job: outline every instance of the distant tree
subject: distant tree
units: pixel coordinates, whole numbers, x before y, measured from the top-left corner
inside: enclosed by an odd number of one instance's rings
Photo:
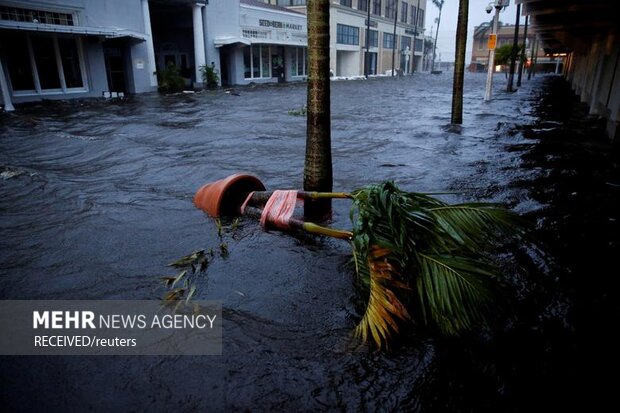
[[[437,20],[436,18],[437,25],[435,38],[434,43],[432,61],[431,67],[431,71],[434,70],[434,66],[436,54],[436,49],[438,34],[440,24],[441,20],[441,16],[443,5],[445,1],[446,0],[432,0],[433,4],[439,9],[439,14]]]
[[[428,67],[428,62],[429,56],[432,52],[433,51],[434,43],[432,40],[428,39],[424,39],[423,59],[424,65],[424,69],[425,71]]]
[[[507,66],[510,62],[514,52],[512,44],[506,44],[496,49],[494,61],[495,65],[502,65],[506,76],[508,75]],[[525,45],[520,45],[516,50],[516,56],[517,58],[521,55]]]

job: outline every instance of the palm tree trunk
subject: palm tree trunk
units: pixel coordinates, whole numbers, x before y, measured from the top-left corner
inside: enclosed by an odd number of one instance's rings
[[[513,85],[514,77],[516,62],[519,46],[518,47],[519,33],[519,28],[521,9],[521,4],[517,4],[516,18],[515,25],[513,42],[513,46],[511,54],[510,66],[509,79],[507,87],[507,92],[513,92]]]
[[[527,37],[528,25],[529,15],[525,16],[524,36],[523,45],[523,49],[520,58],[520,62],[518,75],[517,86],[520,87],[522,83],[521,82],[522,80],[523,70],[527,59],[525,50],[527,42]]]
[[[452,110],[451,121],[452,124],[462,124],[463,100],[464,69],[465,65],[467,35],[468,13],[469,0],[459,0],[459,9],[457,25],[456,42],[455,63],[453,85]]]
[[[330,0],[309,0],[307,5],[308,39],[308,55],[309,63],[307,105],[307,131],[304,176],[304,191],[314,191],[331,192],[333,184],[331,149],[330,97],[329,54],[329,20]],[[325,217],[331,210],[331,199],[318,199],[316,200],[306,200],[304,204],[304,212],[307,217],[314,219]]]
[[[431,71],[432,73],[435,69],[435,65],[434,67],[436,57],[438,34],[442,11],[444,0],[443,0],[438,1],[433,3],[439,8],[439,14],[437,20],[437,25],[435,39],[434,43],[432,59],[431,67]],[[432,37],[432,32],[431,35]]]

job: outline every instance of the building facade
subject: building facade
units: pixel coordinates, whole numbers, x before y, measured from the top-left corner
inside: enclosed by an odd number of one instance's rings
[[[0,4],[0,85],[3,103],[6,109],[16,103],[46,99],[71,98],[102,96],[102,92],[117,91],[136,93],[156,90],[157,82],[154,73],[154,57],[148,4],[148,0],[108,0],[104,2],[95,0],[40,0],[36,2],[19,0],[6,1],[2,0]]]
[[[369,41],[368,55],[369,73],[371,75],[391,73],[392,69],[403,74],[409,74],[422,69],[424,23],[427,0],[331,0],[330,15],[330,65],[333,76],[364,76],[367,49],[366,41]],[[264,0],[267,2],[305,13],[306,0]],[[366,34],[369,10],[370,12],[370,33]]]
[[[524,43],[524,26],[519,26],[519,44],[525,44],[525,54],[528,60],[525,62],[528,67],[533,63],[532,57],[532,50],[538,49],[535,58],[537,71],[548,72],[559,72],[562,68],[562,59],[552,56],[547,56],[542,47],[536,48],[535,40],[537,35],[530,26],[528,29],[528,35]],[[474,28],[471,62],[469,70],[473,72],[486,72],[489,55],[488,41],[491,30],[491,23],[485,23]],[[512,45],[514,40],[514,34],[515,26],[508,24],[501,24],[498,29],[496,44],[496,49],[506,45]],[[497,72],[503,68],[496,68]]]
[[[10,111],[12,104],[45,99],[59,99],[107,96],[111,93],[138,93],[154,91],[158,88],[157,74],[173,65],[189,88],[202,85],[202,74],[206,66],[214,67],[223,85],[236,85],[304,80],[308,74],[306,0],[36,0],[0,0],[0,75],[1,103]],[[409,74],[422,69],[426,0],[333,0],[330,4],[330,65],[333,76],[364,76],[367,63],[369,75],[392,73]]]
[[[272,5],[256,0],[211,0],[207,7],[207,55],[213,56],[213,63],[221,75],[222,84],[237,85],[253,83],[268,83],[303,80],[307,77],[307,26],[305,14],[276,5]]]

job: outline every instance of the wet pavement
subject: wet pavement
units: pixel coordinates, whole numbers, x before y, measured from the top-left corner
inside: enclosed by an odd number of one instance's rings
[[[493,103],[483,103],[484,74],[466,75],[464,126],[450,128],[451,77],[420,75],[410,78],[332,83],[332,131],[335,189],[348,190],[390,178],[409,191],[454,192],[447,200],[503,201],[535,222],[530,244],[509,246],[498,255],[505,274],[505,291],[490,328],[458,340],[445,340],[413,331],[408,343],[385,355],[351,348],[350,334],[360,316],[360,296],[348,263],[350,247],[341,241],[262,232],[252,219],[218,237],[215,222],[192,205],[193,194],[201,185],[239,171],[253,172],[270,188],[301,188],[306,118],[287,114],[305,104],[305,84],[239,88],[238,95],[217,91],[174,96],[142,95],[123,101],[50,102],[22,107],[16,113],[0,115],[0,255],[1,299],[160,299],[166,291],[158,277],[170,274],[166,264],[197,249],[217,248],[223,240],[228,246],[229,256],[219,256],[198,279],[196,298],[224,301],[224,356],[217,357],[0,357],[0,402],[10,411],[220,411],[529,411],[543,407],[557,409],[607,393],[601,371],[612,368],[610,350],[617,346],[609,331],[620,311],[613,262],[618,253],[619,159],[604,137],[602,124],[586,116],[587,111],[560,78],[537,76],[512,95],[502,92],[503,79],[498,75]],[[333,226],[348,227],[348,202],[335,200]]]

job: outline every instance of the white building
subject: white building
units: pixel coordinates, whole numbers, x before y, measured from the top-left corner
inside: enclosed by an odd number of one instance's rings
[[[307,27],[306,18],[304,14],[275,5],[271,5],[257,0],[211,0],[206,7],[206,15],[207,31],[206,35],[207,55],[213,57],[212,61],[221,74],[222,84],[247,84],[251,82],[262,83],[304,80],[307,75]]]
[[[155,69],[148,0],[108,0],[104,1],[84,0],[9,0],[0,0],[0,100],[6,109],[11,110],[12,104],[45,99],[60,99],[102,96],[103,92],[116,91],[128,93],[139,93],[157,90],[157,81],[153,73]]]
[[[392,72],[392,61],[394,61],[394,69],[406,74],[422,70],[423,40],[426,0],[331,0],[330,15],[330,66],[334,75],[341,76],[365,75],[366,37],[370,39],[369,50],[369,75]],[[265,0],[265,1],[305,13],[306,0]],[[368,16],[368,8],[370,8],[370,35],[366,36]],[[393,36],[396,25],[396,37]]]

